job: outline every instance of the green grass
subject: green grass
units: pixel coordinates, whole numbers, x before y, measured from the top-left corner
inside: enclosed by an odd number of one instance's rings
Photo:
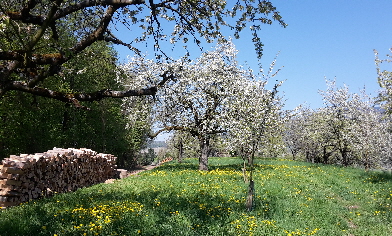
[[[392,235],[392,175],[379,172],[367,172],[357,169],[323,165],[313,165],[308,163],[274,159],[258,160],[256,164],[255,180],[256,196],[256,209],[251,212],[245,211],[245,204],[247,185],[243,183],[240,159],[230,158],[210,158],[210,172],[197,171],[197,159],[187,159],[181,164],[171,162],[149,171],[109,184],[100,184],[71,193],[55,195],[51,198],[33,201],[0,212],[0,236],[23,235],[194,235],[354,235]]]

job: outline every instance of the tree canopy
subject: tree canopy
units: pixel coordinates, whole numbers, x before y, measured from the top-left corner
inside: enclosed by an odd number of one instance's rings
[[[279,13],[270,1],[262,1],[244,0],[231,3],[227,1],[215,0],[204,1],[200,0],[165,0],[159,1],[151,0],[147,2],[141,0],[24,0],[12,0],[0,2],[0,97],[10,91],[15,90],[50,98],[80,106],[79,101],[95,101],[107,97],[120,98],[132,96],[152,95],[156,94],[156,89],[174,76],[170,71],[160,74],[161,81],[148,87],[131,90],[117,91],[109,87],[103,87],[94,91],[65,92],[42,86],[43,81],[51,77],[60,82],[64,69],[64,65],[96,42],[103,41],[126,46],[134,53],[140,53],[141,42],[153,39],[155,48],[160,55],[166,55],[160,46],[161,41],[167,41],[174,44],[180,42],[185,44],[192,43],[200,45],[203,39],[210,43],[215,40],[222,41],[226,40],[224,33],[226,29],[230,30],[235,38],[239,38],[242,31],[246,28],[250,29],[257,54],[261,57],[263,45],[258,35],[261,24],[271,24],[274,20],[284,27],[286,26]],[[130,29],[142,29],[141,33],[125,42],[115,36],[114,29],[118,24],[122,24]],[[163,22],[171,22],[174,26],[173,30],[167,25]]]
[[[266,90],[267,78],[260,78],[250,69],[244,69],[236,60],[237,51],[232,42],[219,44],[213,51],[204,52],[196,61],[185,57],[176,61],[170,60],[158,63],[152,60],[148,60],[142,57],[135,57],[129,62],[123,65],[123,69],[132,77],[135,77],[135,83],[141,84],[149,80],[153,82],[163,71],[173,70],[176,79],[167,83],[157,94],[158,103],[154,107],[152,115],[156,125],[159,129],[154,136],[164,131],[179,130],[188,133],[198,140],[200,151],[199,170],[208,170],[208,157],[210,150],[210,142],[217,134],[223,134],[234,137],[234,141],[240,145],[253,145],[253,149],[260,146],[259,139],[267,135],[266,126],[276,127],[280,116],[281,100],[276,95],[280,83],[275,85],[272,91]],[[239,146],[233,145],[233,149]]]

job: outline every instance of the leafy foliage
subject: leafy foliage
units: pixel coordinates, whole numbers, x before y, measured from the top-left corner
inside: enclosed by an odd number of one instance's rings
[[[123,158],[130,159],[129,155],[145,141],[145,134],[149,127],[142,126],[146,124],[134,123],[131,127],[127,128],[128,121],[122,111],[122,100],[103,100],[89,104],[90,110],[76,109],[68,104],[61,103],[60,101],[48,99],[16,91],[12,91],[4,96],[0,101],[0,137],[1,159],[12,154],[42,152],[57,147],[89,147],[99,152],[112,153],[119,157],[120,165],[125,166]],[[115,88],[123,88],[117,81],[114,51],[104,43],[97,43],[81,54],[71,60],[65,65],[67,68],[60,78],[53,78],[44,81],[45,87],[71,93],[86,90],[93,91],[102,86],[109,86]],[[144,136],[136,136],[131,134],[138,129]],[[79,81],[74,77],[84,78]],[[58,85],[57,79],[63,82]],[[137,147],[130,145],[136,143]],[[95,65],[94,68],[88,65]]]

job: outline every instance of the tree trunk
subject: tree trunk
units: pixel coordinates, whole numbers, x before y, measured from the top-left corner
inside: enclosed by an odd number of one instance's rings
[[[293,150],[291,150],[292,156],[292,160],[295,161],[296,157],[296,152]]]
[[[246,203],[246,207],[247,211],[252,211],[254,208],[255,203],[254,200],[255,195],[254,182],[252,179],[249,184],[248,191],[248,193]]]
[[[180,137],[179,146],[179,150],[178,159],[178,163],[181,163],[183,159],[183,143],[181,138]]]
[[[342,148],[344,149],[340,149],[340,150],[342,157],[342,161],[344,166],[348,166],[349,164],[348,155],[348,151],[346,147]]]
[[[199,158],[199,170],[207,171],[208,169],[208,162],[209,144],[209,138],[202,138],[200,141],[200,145],[201,155]]]
[[[246,163],[244,159],[243,166],[243,174],[244,182],[247,183],[248,183],[248,178],[247,174]]]
[[[325,149],[328,147],[324,146],[323,149],[323,164],[328,164],[329,154],[327,154],[327,150]]]
[[[250,170],[249,173],[249,182],[248,193],[246,203],[246,207],[247,211],[251,211],[254,209],[255,203],[255,191],[253,178],[254,164],[254,158],[256,150],[257,143],[255,142],[254,141],[251,154],[248,158],[248,165]]]

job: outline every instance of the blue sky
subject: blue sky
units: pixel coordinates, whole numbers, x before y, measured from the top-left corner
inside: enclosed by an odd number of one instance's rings
[[[376,95],[379,88],[377,81],[373,49],[379,50],[380,56],[386,55],[392,46],[392,19],[391,15],[392,1],[383,0],[375,1],[366,0],[358,1],[343,0],[339,1],[331,0],[325,1],[321,0],[313,1],[308,0],[294,1],[281,1],[271,1],[278,9],[288,25],[287,29],[274,25],[265,28],[265,37],[261,37],[265,45],[265,53],[262,63],[266,68],[276,52],[280,51],[277,62],[278,66],[284,66],[278,77],[286,81],[282,88],[285,93],[286,103],[286,108],[291,109],[300,104],[307,102],[311,108],[323,107],[322,98],[317,91],[326,89],[325,79],[336,79],[338,85],[347,84],[352,92],[357,92],[365,86],[368,94]],[[238,49],[242,53],[248,50],[240,44],[236,43]]]
[[[321,97],[317,92],[326,88],[325,79],[336,79],[338,85],[347,84],[352,92],[357,92],[365,86],[368,93],[376,95],[379,88],[377,82],[373,49],[379,50],[380,56],[386,55],[392,46],[392,18],[391,14],[392,0],[359,0],[355,1],[343,0],[290,0],[272,0],[273,4],[280,12],[288,27],[284,28],[275,22],[271,25],[263,25],[260,36],[264,45],[264,55],[261,61],[264,68],[268,69],[270,63],[279,51],[276,68],[282,68],[277,79],[286,81],[280,89],[284,94],[286,109],[292,109],[305,102],[312,108],[317,108],[323,106]],[[242,35],[241,39],[233,41],[239,51],[238,60],[243,65],[247,64],[254,70],[258,70],[258,63],[254,49],[249,37]],[[116,47],[122,60],[132,52],[123,47]],[[201,53],[196,45],[191,45],[190,50],[192,55],[196,57]],[[167,53],[175,59],[184,54],[168,49]],[[120,37],[126,40],[128,34],[132,34],[136,32],[122,31]],[[203,44],[205,50],[210,50],[215,44]],[[153,52],[146,51],[150,56]],[[225,32],[228,37],[230,32]]]

